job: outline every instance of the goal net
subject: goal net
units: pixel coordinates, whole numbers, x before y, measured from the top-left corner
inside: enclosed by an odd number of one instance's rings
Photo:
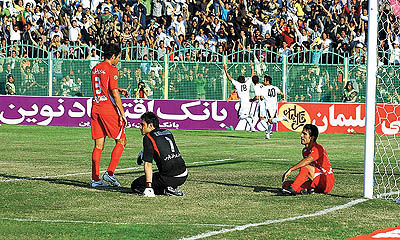
[[[377,30],[378,34],[377,45],[377,55],[376,94],[376,106],[375,110],[376,114],[375,131],[375,151],[373,187],[375,197],[385,199],[400,200],[400,96],[400,50],[399,46],[400,38],[400,0],[383,0],[378,2],[378,23]],[[368,51],[374,50],[369,47]],[[369,22],[370,26],[374,23]]]

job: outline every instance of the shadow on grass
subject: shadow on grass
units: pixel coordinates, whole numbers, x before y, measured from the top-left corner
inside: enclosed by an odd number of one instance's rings
[[[186,166],[188,169],[195,168],[203,167],[216,166],[229,164],[233,164],[245,162],[246,161],[228,161],[226,162],[222,162],[214,163],[204,164],[192,165],[188,165],[189,164],[191,163],[186,163],[187,165],[188,166]],[[129,175],[139,173],[143,173],[143,170],[139,170],[141,171],[133,171],[122,173],[115,173],[115,175],[120,176]],[[190,175],[190,172],[189,173]]]
[[[361,169],[358,171],[351,171],[351,169],[339,168],[334,168],[334,174],[337,175],[364,175],[363,169],[362,171]]]
[[[280,194],[281,192],[281,188],[272,187],[260,186],[249,185],[245,185],[230,183],[218,182],[214,181],[200,180],[191,180],[192,182],[207,183],[221,185],[228,186],[232,186],[248,188],[252,188],[253,190],[253,192],[261,192],[265,191],[270,192],[276,194]]]
[[[89,189],[95,189],[105,191],[115,192],[128,193],[132,193],[130,188],[122,187],[102,187],[92,188],[89,181],[80,181],[68,179],[48,178],[23,177],[4,174],[0,174],[0,177],[3,177],[11,179],[19,179],[24,180],[37,181],[48,182],[54,184],[59,184],[63,185],[72,186]]]
[[[232,186],[248,188],[252,188],[253,190],[253,192],[262,192],[264,191],[272,193],[278,196],[288,196],[288,195],[281,192],[281,188],[263,186],[245,185],[229,183],[220,182],[203,180],[192,180],[192,182],[208,183],[213,184],[228,186]],[[353,196],[349,196],[333,194],[329,193],[330,194],[326,194],[326,195],[334,197],[344,198],[348,198],[351,199],[355,197]],[[314,193],[317,194],[321,194],[319,193]]]
[[[11,179],[18,179],[23,180],[38,181],[48,182],[54,184],[60,184],[70,186],[74,186],[89,189],[94,189],[103,191],[116,192],[124,193],[128,194],[132,194],[131,188],[125,187],[102,187],[92,188],[89,181],[80,181],[68,179],[52,178],[24,177],[12,175],[4,174],[0,174],[0,177]],[[194,168],[212,166],[230,164],[240,163],[245,161],[232,161],[228,162],[213,163],[205,164],[201,164],[197,165],[187,166],[187,168]],[[143,174],[143,169],[138,171],[134,171],[123,173],[115,173],[115,175],[120,176],[136,174]],[[134,176],[132,182],[135,178]]]

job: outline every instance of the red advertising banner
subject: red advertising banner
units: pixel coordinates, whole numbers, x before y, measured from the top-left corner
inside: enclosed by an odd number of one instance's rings
[[[378,134],[391,135],[399,135],[400,133],[400,105],[398,104],[377,104],[376,125],[376,131]]]
[[[279,116],[285,115],[289,120],[289,122],[280,122],[278,126],[279,131],[290,131],[301,132],[304,125],[310,123],[316,125],[321,133],[364,133],[365,123],[365,104],[343,104],[321,103],[285,103],[281,102],[279,105]]]
[[[285,115],[289,120],[289,122],[280,122],[278,126],[279,131],[289,132],[291,131],[300,132],[305,124],[310,123],[316,125],[321,133],[365,133],[365,117],[366,111],[365,104],[337,103],[293,103],[281,102],[279,105],[279,116]],[[379,134],[392,135],[396,135],[400,134],[400,105],[388,104],[378,104],[376,114],[376,132]]]

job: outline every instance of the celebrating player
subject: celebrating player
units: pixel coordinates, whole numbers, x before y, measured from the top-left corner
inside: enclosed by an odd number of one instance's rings
[[[250,62],[251,70],[252,68],[251,78],[253,83],[254,89],[254,95],[255,95],[251,101],[256,103],[256,110],[253,116],[252,115],[254,122],[255,120],[255,125],[257,122],[257,120],[259,116],[259,112],[261,95],[261,90],[263,86],[263,84],[259,83],[259,78],[255,73],[254,69],[253,64],[254,63]]]
[[[332,166],[329,160],[326,150],[321,145],[316,142],[319,134],[318,129],[315,125],[310,124],[306,124],[301,134],[301,143],[305,146],[302,151],[303,159],[284,173],[282,177],[283,185],[282,192],[292,195],[310,193],[313,191],[320,193],[328,193],[332,190],[334,183],[334,175],[332,170]],[[293,182],[291,181],[285,182],[291,173],[291,172],[300,169],[299,173]]]
[[[248,123],[250,127],[250,131],[254,132],[255,130],[252,124],[252,118],[250,115],[251,102],[250,101],[250,86],[252,82],[250,80],[246,80],[244,76],[239,76],[236,82],[229,74],[227,70],[227,66],[226,63],[224,66],[224,70],[229,82],[230,80],[236,89],[238,94],[240,104],[239,113],[238,111],[239,118],[240,120],[244,120]]]
[[[118,70],[114,67],[120,61],[120,47],[113,44],[103,46],[104,56],[105,60],[94,67],[91,73],[93,94],[94,94],[91,113],[91,125],[92,139],[94,139],[95,145],[92,155],[92,180],[91,187],[109,186],[99,178],[100,170],[100,164],[101,156],[104,146],[106,136],[115,139],[116,144],[113,150],[110,163],[107,170],[102,178],[113,186],[121,186],[114,175],[114,172],[119,162],[127,142],[124,129],[127,123],[120,96],[120,93],[128,97],[127,89],[118,88]]]
[[[143,136],[143,151],[139,154],[138,161],[139,166],[144,161],[144,171],[145,175],[138,178],[132,182],[131,187],[133,192],[141,194],[146,197],[152,197],[163,194],[171,196],[182,196],[185,194],[180,190],[177,187],[183,184],[187,179],[188,173],[185,163],[179,151],[172,134],[169,130],[159,129],[159,118],[152,112],[146,112],[141,117],[140,129]],[[153,158],[155,161],[159,172],[153,173],[152,166]]]
[[[284,100],[284,95],[278,87],[272,85],[272,78],[268,75],[264,75],[264,85],[261,89],[261,98],[259,111],[261,125],[262,124],[266,130],[266,134],[265,139],[269,139],[271,132],[272,128],[272,124],[277,123],[283,120],[288,121],[287,116],[278,117],[278,102],[277,97],[280,93],[282,100]]]

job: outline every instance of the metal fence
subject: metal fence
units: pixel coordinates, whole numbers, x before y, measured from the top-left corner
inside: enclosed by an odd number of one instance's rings
[[[117,67],[120,75],[119,86],[128,89],[131,97],[135,97],[135,91],[140,81],[144,82],[148,91],[148,98],[161,99],[190,99],[225,100],[233,90],[232,85],[227,81],[222,66],[227,63],[230,74],[234,78],[243,75],[247,77],[251,75],[250,61],[254,63],[256,74],[261,78],[267,74],[273,78],[273,84],[281,88],[287,96],[287,101],[332,102],[342,102],[344,89],[347,82],[351,82],[357,94],[354,102],[365,102],[366,72],[366,53],[359,52],[350,56],[345,56],[332,52],[312,51],[308,50],[289,54],[282,52],[272,52],[266,49],[249,49],[227,53],[207,49],[189,48],[178,49],[174,51],[165,49],[153,49],[146,47],[135,46],[122,49],[121,60]],[[60,46],[58,50],[50,52],[43,48],[36,46],[19,44],[0,47],[0,94],[7,94],[6,90],[7,76],[12,74],[17,95],[48,96],[92,96],[90,72],[93,67],[102,60],[102,51],[96,48],[85,46]],[[393,86],[384,90],[378,89],[379,93],[386,95],[385,99],[400,98],[397,91],[399,84],[399,73],[397,65],[386,65],[382,62],[379,67],[379,72],[387,72],[379,80],[386,86]]]

